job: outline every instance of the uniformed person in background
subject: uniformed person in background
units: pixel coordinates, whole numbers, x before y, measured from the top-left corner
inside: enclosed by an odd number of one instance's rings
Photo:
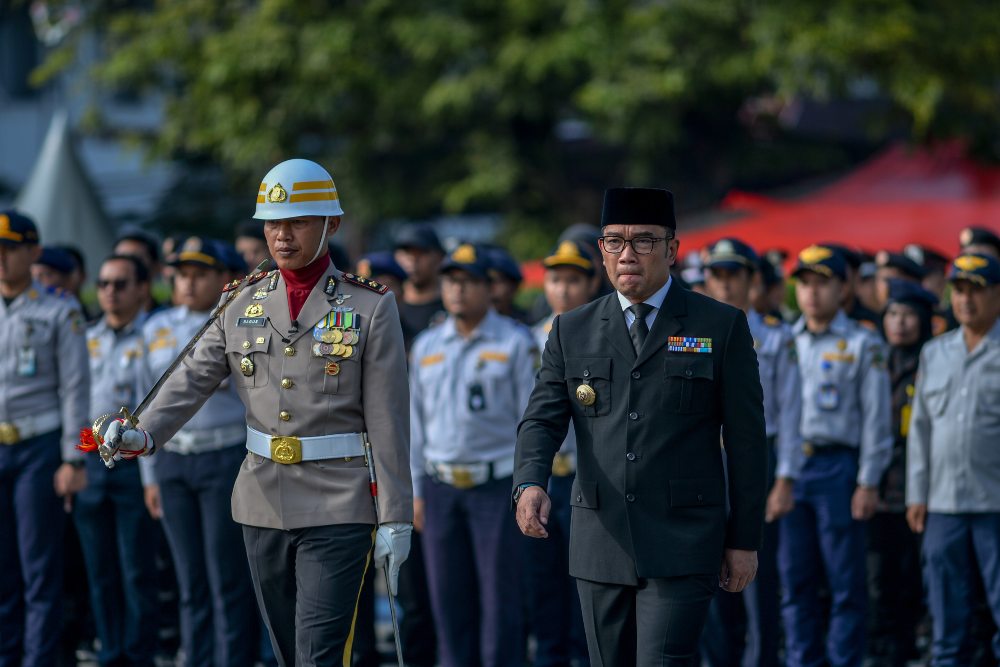
[[[879,322],[878,313],[884,305],[876,299],[876,307],[868,307],[858,296],[858,286],[860,279],[860,273],[864,258],[863,253],[857,251],[844,245],[823,242],[822,246],[838,252],[845,261],[845,276],[844,280],[846,288],[843,292],[841,306],[848,318],[860,323],[864,327],[872,331],[877,331]]]
[[[553,462],[572,422],[577,440],[577,474],[573,485],[570,572],[576,578],[592,665],[636,666],[694,665],[700,636],[713,593],[720,586],[736,593],[755,577],[766,495],[766,445],[763,404],[751,336],[743,312],[683,289],[669,273],[678,255],[672,193],[662,189],[612,188],[605,193],[601,247],[604,267],[617,291],[554,319],[538,376],[518,434],[514,497],[519,527],[528,536],[545,539],[551,503],[546,492]],[[727,484],[719,445],[721,432],[728,464],[729,513],[726,508]]]
[[[107,469],[98,456],[86,459],[88,487],[77,495],[73,514],[86,565],[91,605],[99,646],[97,657],[101,665],[153,666],[158,627],[150,621],[158,609],[155,563],[148,551],[156,536],[154,522],[144,507],[140,471],[134,466]],[[146,319],[144,304],[148,291],[149,273],[144,263],[133,255],[112,255],[102,262],[96,283],[102,318],[87,331],[91,381],[90,404],[95,414],[116,412],[122,405],[135,406],[141,395],[139,376],[144,354],[142,327]]]
[[[398,298],[402,297],[404,284],[407,279],[407,274],[395,259],[392,252],[384,251],[370,253],[362,258],[357,264],[355,273],[362,278],[373,280],[387,286],[392,293]]]
[[[264,233],[259,223],[251,220],[240,225],[235,238],[234,245],[236,252],[242,256],[248,268],[258,267],[265,259],[271,259]]]
[[[70,292],[70,279],[75,267],[74,259],[70,254],[60,248],[53,246],[44,246],[38,260],[32,264],[31,271],[33,280],[50,289]]]
[[[905,254],[883,250],[876,253],[875,260],[877,269],[876,274],[876,296],[880,311],[884,310],[889,300],[889,280],[907,280],[919,286],[926,276],[926,271],[916,262]]]
[[[967,227],[961,231],[959,238],[959,245],[962,254],[985,254],[1000,259],[1000,236],[990,229],[979,227]]]
[[[883,316],[882,330],[888,343],[888,368],[892,392],[893,451],[891,463],[881,479],[877,511],[868,524],[869,586],[871,599],[869,655],[876,656],[889,667],[903,667],[910,659],[916,659],[915,632],[923,612],[919,541],[905,521],[906,442],[921,348],[932,336],[932,318],[938,302],[935,294],[909,281],[890,279],[889,284],[889,301]]]
[[[553,504],[546,527],[550,535],[549,540],[531,540],[528,545],[529,607],[531,611],[531,630],[537,640],[534,661],[535,667],[565,667],[588,664],[587,648],[579,600],[575,583],[569,575],[569,543],[572,491],[576,468],[576,436],[571,427],[555,458],[547,492]],[[600,284],[596,265],[589,249],[582,243],[567,240],[562,242],[542,262],[545,268],[543,292],[552,314],[532,329],[538,348],[543,348],[556,317],[585,304],[594,297]]]
[[[923,534],[923,566],[932,623],[931,665],[971,665],[975,643],[971,630],[977,588],[982,586],[994,623],[1000,626],[1000,450],[997,445],[1000,440],[1000,262],[990,254],[964,254],[955,259],[949,279],[952,284],[952,306],[961,327],[936,338],[923,347],[907,443],[907,474],[906,493],[907,519],[913,531]],[[1000,661],[1000,633],[992,637],[993,660]]]
[[[876,511],[879,484],[892,454],[890,389],[883,344],[876,335],[849,319],[841,307],[848,286],[846,260],[837,250],[824,246],[810,246],[800,252],[793,275],[796,279],[796,298],[803,315],[794,326],[803,387],[801,433],[805,457],[800,470],[789,471],[794,479],[794,509],[780,521],[779,570],[784,592],[783,607],[787,665],[794,667],[828,664],[834,667],[861,665],[865,650],[867,598],[865,523]],[[820,607],[817,583],[826,578],[831,596],[828,616]]]
[[[764,400],[765,426],[768,442],[768,483],[769,493],[763,545],[759,553],[757,578],[741,593],[716,592],[702,641],[702,655],[710,665],[721,667],[732,665],[777,666],[781,632],[777,564],[778,520],[792,510],[794,475],[801,452],[799,425],[801,418],[801,385],[792,328],[773,315],[762,315],[751,307],[751,291],[761,260],[751,247],[739,239],[727,238],[712,244],[705,264],[706,284],[711,297],[745,312],[755,348]]]
[[[81,428],[88,425],[90,391],[84,323],[78,302],[72,296],[52,294],[31,279],[31,266],[41,253],[37,226],[27,216],[12,210],[0,212],[0,331],[0,518],[0,646],[0,665],[47,665],[53,663],[61,625],[60,598],[62,593],[64,504],[69,507],[73,495],[85,488],[87,479],[80,453],[75,449]]]
[[[876,292],[876,280],[877,266],[875,262],[875,256],[862,250],[859,254],[861,261],[858,271],[858,275],[855,287],[855,293],[859,302],[867,309],[873,312],[878,308],[878,304]]]
[[[939,252],[925,245],[917,244],[907,244],[903,250],[903,254],[910,258],[924,270],[925,274],[921,282],[922,286],[936,296],[938,301],[932,321],[932,330],[934,335],[939,335],[958,326],[952,314],[948,300],[947,279],[947,272],[949,265],[949,259]]]
[[[528,401],[537,362],[537,348],[527,328],[493,310],[490,296],[489,263],[482,250],[466,244],[458,247],[442,264],[442,297],[449,318],[416,337],[411,353],[410,385],[411,403],[411,465],[414,484],[415,524],[421,532],[436,629],[441,667],[519,667],[523,663],[521,538],[509,508],[517,423]]]
[[[160,445],[158,456],[141,459],[146,507],[163,525],[179,585],[181,644],[187,664],[235,667],[252,664],[256,655],[252,641],[258,622],[240,526],[232,519],[229,500],[245,453],[246,429],[245,409],[231,379],[227,378],[190,420],[168,441]],[[143,326],[143,355],[139,379],[143,394],[148,391],[208,318],[230,274],[222,242],[189,236],[171,262],[175,270],[173,295],[176,307],[155,313]]]
[[[120,443],[120,457],[147,455],[170,440],[229,377],[247,410],[247,454],[238,474],[232,498],[233,519],[241,523],[255,591],[280,666],[337,664],[349,659],[357,598],[374,549],[375,564],[386,567],[394,591],[398,564],[406,557],[413,510],[409,470],[408,413],[399,406],[408,404],[405,354],[395,301],[385,287],[340,271],[329,260],[327,238],[338,231],[343,213],[332,178],[319,164],[294,158],[275,166],[260,184],[255,218],[263,220],[268,246],[279,270],[253,275],[169,379],[141,417],[141,428],[130,429],[113,420],[104,439]],[[376,514],[366,461],[366,442],[370,442],[378,489]]]
[[[758,264],[758,270],[755,272],[750,294],[751,307],[762,316],[769,316],[783,320],[782,308],[786,297],[784,270],[781,264],[775,264],[765,256],[760,256]]]
[[[404,293],[399,305],[400,317],[408,350],[415,336],[429,326],[441,322],[444,316],[444,309],[441,299],[439,268],[444,257],[444,248],[432,226],[424,224],[410,224],[399,228],[394,239],[394,257],[407,274],[407,279],[404,284]]]
[[[154,300],[153,287],[160,279],[163,273],[159,241],[156,236],[138,227],[130,226],[123,229],[115,239],[113,247],[113,254],[135,256],[145,263],[149,271],[150,279],[144,304],[144,309],[149,313],[162,306]]]
[[[524,324],[528,324],[530,319],[528,313],[515,304],[516,295],[523,281],[523,275],[519,265],[510,253],[504,247],[494,246],[486,249],[490,266],[490,280],[492,304],[497,313],[511,318]]]

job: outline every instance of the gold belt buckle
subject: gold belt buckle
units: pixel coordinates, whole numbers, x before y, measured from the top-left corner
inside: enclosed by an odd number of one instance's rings
[[[299,438],[292,436],[273,436],[270,440],[270,447],[271,459],[277,463],[284,464],[293,464],[302,461],[302,446]]]
[[[554,458],[552,468],[552,475],[559,477],[565,477],[570,475],[573,471],[569,455],[562,453],[557,453]]]
[[[458,489],[463,490],[471,488],[475,485],[471,472],[467,468],[457,467],[453,467],[451,470],[452,486]]]
[[[14,445],[20,442],[21,438],[18,429],[15,424],[8,422],[2,422],[0,425],[0,444],[5,445]]]

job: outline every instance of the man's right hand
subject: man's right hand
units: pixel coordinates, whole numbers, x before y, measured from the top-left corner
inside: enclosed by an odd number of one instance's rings
[[[906,513],[906,518],[911,531],[918,534],[922,534],[925,529],[927,513],[927,504],[916,504],[907,506]]]
[[[524,535],[536,538],[545,538],[549,536],[546,527],[551,509],[551,501],[541,486],[534,485],[523,489],[518,500],[516,508],[516,519],[519,527]]]
[[[793,489],[794,481],[787,478],[778,478],[775,483],[767,498],[765,519],[768,524],[781,518],[791,512],[794,508],[794,502]]]
[[[153,441],[149,433],[140,428],[126,425],[123,419],[116,419],[110,423],[103,436],[104,442],[109,444],[116,443],[117,447],[114,456],[114,460],[131,460],[153,450]]]
[[[145,505],[150,515],[154,520],[158,520],[162,518],[162,510],[160,490],[158,484],[152,484],[144,486],[144,499]]]

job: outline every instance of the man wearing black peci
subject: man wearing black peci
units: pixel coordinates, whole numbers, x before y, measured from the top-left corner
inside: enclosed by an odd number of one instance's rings
[[[550,506],[545,490],[553,460],[572,418],[578,444],[577,476],[572,493],[570,574],[577,578],[591,662],[594,667],[694,665],[698,640],[715,586],[740,592],[755,576],[765,507],[767,455],[762,396],[752,338],[743,312],[674,285],[669,272],[679,248],[671,193],[660,189],[616,188],[605,193],[600,251],[615,292],[554,319],[532,396],[519,429],[514,485],[518,524],[526,535],[543,539]]]

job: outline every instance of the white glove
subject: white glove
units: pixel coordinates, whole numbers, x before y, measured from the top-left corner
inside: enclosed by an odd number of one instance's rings
[[[398,576],[400,567],[409,555],[413,527],[411,524],[398,522],[389,522],[379,526],[375,537],[374,558],[376,566],[385,568],[388,574],[390,593],[394,596],[398,594]]]
[[[124,419],[118,419],[111,422],[103,436],[104,442],[115,448],[114,460],[131,460],[145,454],[152,453],[154,446],[152,436],[143,429],[125,424]]]

